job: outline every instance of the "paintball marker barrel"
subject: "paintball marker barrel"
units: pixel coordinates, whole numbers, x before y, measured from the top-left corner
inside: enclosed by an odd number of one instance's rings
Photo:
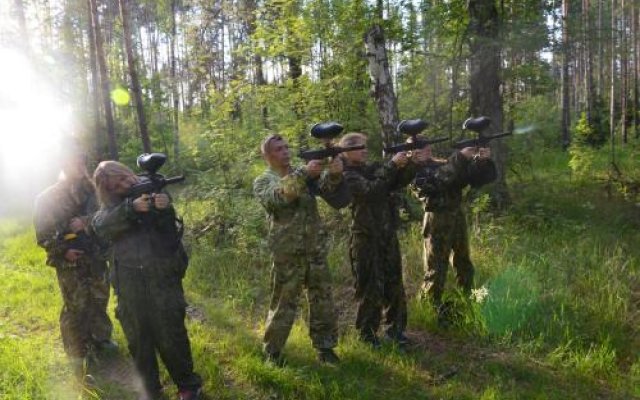
[[[185,176],[179,176],[167,178],[160,176],[156,175],[153,179],[147,180],[136,184],[132,186],[127,194],[127,197],[136,198],[144,194],[159,193],[162,189],[168,185],[177,183],[181,182],[185,180]]]
[[[462,149],[466,147],[486,147],[490,141],[496,139],[512,135],[512,132],[504,132],[506,133],[501,133],[493,135],[480,135],[478,138],[461,140],[455,143],[453,147],[457,149]]]

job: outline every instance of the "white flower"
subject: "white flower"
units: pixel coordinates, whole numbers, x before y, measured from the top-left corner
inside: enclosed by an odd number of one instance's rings
[[[489,294],[489,293],[488,289],[484,286],[481,287],[477,289],[472,289],[472,291],[470,297],[472,300],[478,303],[482,303],[484,300]]]

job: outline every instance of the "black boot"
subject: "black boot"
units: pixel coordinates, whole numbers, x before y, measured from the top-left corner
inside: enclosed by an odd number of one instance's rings
[[[318,355],[318,359],[321,363],[334,364],[338,364],[340,361],[339,357],[335,354],[334,350],[330,348],[326,348],[324,349],[318,349],[317,351]]]

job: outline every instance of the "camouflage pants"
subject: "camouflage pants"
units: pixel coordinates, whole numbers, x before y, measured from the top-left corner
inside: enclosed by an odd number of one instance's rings
[[[424,258],[425,274],[423,288],[423,296],[431,299],[434,306],[440,306],[445,285],[449,260],[452,253],[452,262],[458,284],[466,295],[470,294],[473,284],[474,268],[470,258],[469,242],[466,218],[461,208],[452,211],[442,212],[426,212],[424,222]]]
[[[407,320],[407,305],[403,282],[401,258],[398,240],[394,233],[393,237],[379,238],[373,238],[365,234],[352,234],[350,245],[350,254],[352,269],[354,275],[358,305],[356,320],[356,328],[362,338],[370,338],[376,335],[384,316],[387,334],[394,336],[405,331]]]
[[[308,327],[313,346],[318,349],[336,347],[338,335],[337,328],[337,317],[333,299],[330,274],[324,255],[307,256],[309,255],[274,254],[271,275],[271,285],[272,293],[263,341],[265,352],[272,353],[281,351],[285,344],[297,314],[299,297],[305,287],[309,305]]]
[[[116,315],[121,324],[127,340],[129,349],[138,372],[142,378],[145,388],[150,393],[156,393],[160,390],[159,369],[156,353],[157,351],[174,383],[180,388],[196,389],[200,387],[202,382],[200,377],[194,373],[190,344],[184,321],[185,317],[186,302],[184,297],[180,272],[174,260],[158,260],[152,265],[131,268],[119,266],[117,267],[114,285],[118,299]]]
[[[107,308],[110,290],[106,272],[106,263],[96,261],[90,265],[86,262],[80,261],[78,266],[56,268],[57,277],[63,300],[63,306],[60,316],[60,327],[65,351],[68,356],[75,358],[85,357],[93,344],[109,340],[112,332],[112,324],[107,314]]]

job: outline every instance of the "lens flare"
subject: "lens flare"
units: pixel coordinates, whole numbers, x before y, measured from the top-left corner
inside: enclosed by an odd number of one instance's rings
[[[56,96],[54,86],[46,77],[39,73],[23,54],[13,49],[0,48],[0,119],[2,123],[0,149],[0,190],[13,197],[22,194],[30,193],[43,185],[45,181],[55,177],[59,165],[56,158],[57,149],[61,135],[69,133],[72,109]]]
[[[115,88],[111,93],[111,98],[114,103],[115,104],[119,106],[125,106],[129,104],[130,98],[128,91],[122,88]]]

